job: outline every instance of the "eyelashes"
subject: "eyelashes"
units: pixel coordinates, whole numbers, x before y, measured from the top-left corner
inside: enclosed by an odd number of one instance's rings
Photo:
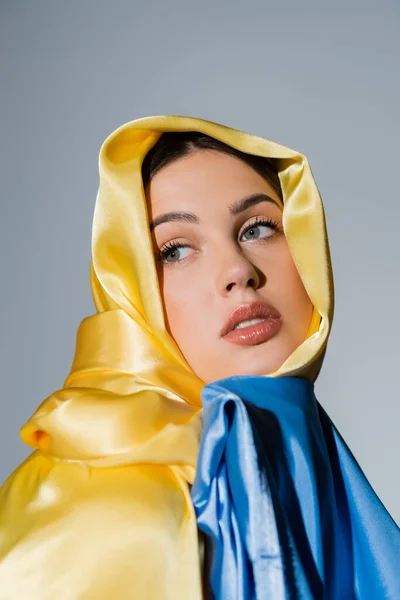
[[[160,249],[158,257],[158,261],[165,263],[174,262],[178,262],[173,260],[169,262],[168,258],[173,257],[177,253],[179,249],[188,247],[188,245],[173,240],[168,242]],[[183,259],[178,259],[181,260]]]
[[[280,232],[281,230],[280,226],[278,221],[269,218],[261,217],[256,217],[254,221],[245,227],[241,234],[243,235],[252,229],[262,226],[267,227],[271,229],[275,232]],[[273,235],[267,237],[275,237]],[[253,239],[259,239],[258,237]],[[264,239],[266,238],[261,238]]]
[[[248,238],[243,241],[259,241],[264,243],[274,239],[278,233],[283,233],[283,229],[280,227],[279,222],[270,218],[260,217],[256,217],[253,221],[246,226],[240,233],[239,240],[246,234],[251,231],[255,231],[261,227],[269,228],[273,232],[271,235],[264,237],[257,236],[252,238]],[[157,261],[166,264],[172,264],[184,260],[187,256],[180,256],[184,253],[179,252],[184,249],[191,249],[188,244],[175,240],[171,240],[162,246],[158,252]]]

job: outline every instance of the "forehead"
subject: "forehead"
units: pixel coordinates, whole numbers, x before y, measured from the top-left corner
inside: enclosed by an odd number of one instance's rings
[[[201,150],[179,158],[162,168],[155,174],[147,188],[146,193],[147,201],[153,214],[170,210],[190,209],[198,213],[222,206],[229,205],[247,195],[258,192],[265,193],[279,201],[278,195],[271,184],[249,165],[240,159],[233,156],[210,150]]]

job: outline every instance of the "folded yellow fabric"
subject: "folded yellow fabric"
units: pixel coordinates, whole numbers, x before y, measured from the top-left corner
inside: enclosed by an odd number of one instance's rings
[[[197,378],[166,329],[151,242],[141,171],[142,160],[164,131],[200,131],[245,152],[276,159],[284,200],[283,225],[291,253],[315,310],[307,337],[278,370],[265,376],[297,375],[315,381],[322,364],[333,317],[333,278],[322,202],[306,158],[302,154],[257,136],[199,118],[184,116],[154,116],[134,120],[117,129],[104,141],[99,158],[100,183],[94,214],[92,243],[91,286],[97,313],[84,319],[79,326],[72,368],[62,388],[47,398],[21,429],[21,438],[35,450],[14,472],[0,489],[0,600],[127,600],[143,598],[150,600],[201,600],[201,547],[189,490],[194,479],[201,428],[201,390],[204,383]]]

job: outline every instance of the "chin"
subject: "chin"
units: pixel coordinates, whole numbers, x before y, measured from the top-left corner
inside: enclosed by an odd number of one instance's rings
[[[235,352],[233,344],[229,349],[229,352],[225,351],[220,354],[219,360],[213,363],[203,364],[203,368],[196,370],[197,376],[206,384],[214,382],[232,376],[265,376],[278,370],[286,360],[293,352],[297,346],[293,341],[284,343],[283,340],[273,339],[265,343],[253,346],[236,346]],[[217,363],[219,369],[214,369]]]
[[[271,341],[265,344],[261,344],[248,349],[251,350],[247,355],[242,356],[240,361],[237,364],[237,369],[241,371],[241,374],[254,375],[267,375],[278,370],[292,353],[296,346],[289,348],[281,343],[273,344],[271,339]]]
[[[206,384],[208,383],[233,376],[264,376],[277,370],[284,361],[271,360],[266,363],[265,359],[258,361],[243,361],[239,364],[235,365],[231,365],[217,373],[211,378],[207,378]]]

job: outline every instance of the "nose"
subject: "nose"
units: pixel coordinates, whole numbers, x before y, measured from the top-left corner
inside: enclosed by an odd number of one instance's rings
[[[260,277],[254,265],[238,249],[230,250],[229,255],[222,256],[220,248],[218,264],[218,288],[221,295],[226,296],[231,294],[234,288],[243,289],[250,287],[254,289],[258,288],[260,284]]]

